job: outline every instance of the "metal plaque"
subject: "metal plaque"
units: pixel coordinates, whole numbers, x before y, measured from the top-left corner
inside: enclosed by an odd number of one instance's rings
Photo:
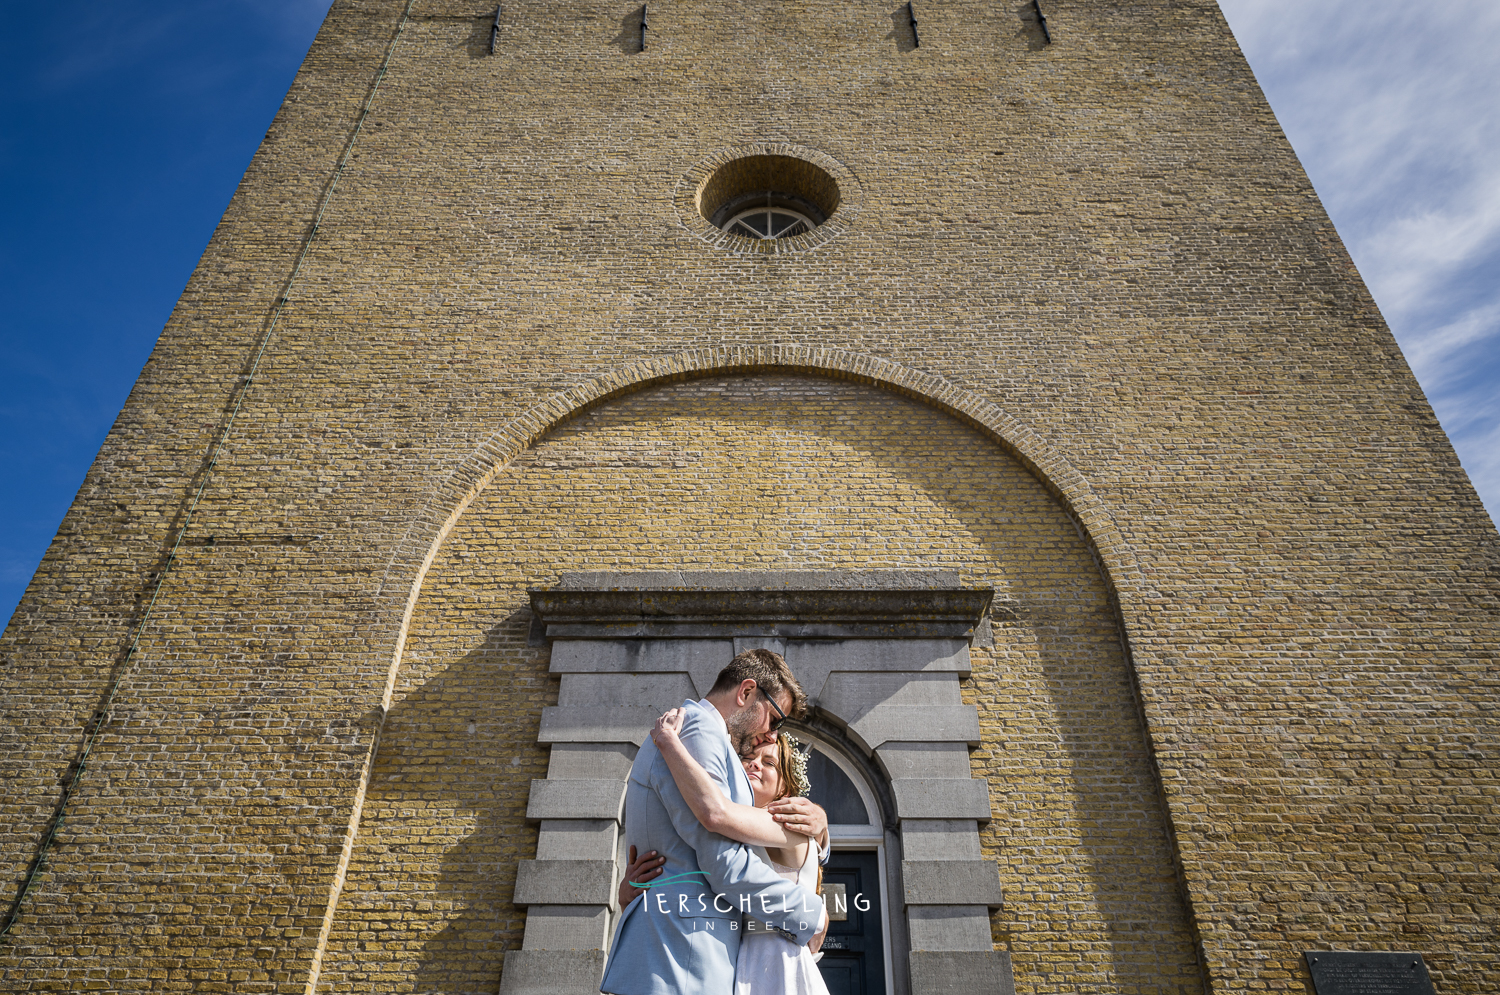
[[[1305,955],[1317,995],[1436,995],[1424,962],[1419,952],[1308,951]]]
[[[823,885],[822,894],[831,922],[841,922],[848,920],[846,885],[842,883],[836,883],[828,882]]]

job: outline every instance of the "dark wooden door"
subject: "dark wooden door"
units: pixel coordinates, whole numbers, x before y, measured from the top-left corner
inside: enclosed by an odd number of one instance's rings
[[[819,967],[831,995],[886,995],[880,894],[877,854],[872,851],[841,851],[835,850],[824,869],[824,893],[829,905],[831,920]]]

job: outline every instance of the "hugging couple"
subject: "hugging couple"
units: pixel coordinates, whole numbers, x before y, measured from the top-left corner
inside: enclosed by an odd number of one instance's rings
[[[780,655],[762,648],[739,653],[721,673],[707,697],[664,713],[643,743],[631,769],[625,796],[625,830],[631,861],[620,887],[621,912],[601,984],[602,993],[627,995],[828,995],[814,957],[829,921],[819,894],[820,864],[827,854],[827,814],[806,799],[805,755],[794,752],[792,739],[777,731],[783,721],[805,715],[807,698]]]

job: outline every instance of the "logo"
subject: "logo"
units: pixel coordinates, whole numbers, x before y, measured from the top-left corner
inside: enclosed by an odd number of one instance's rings
[[[850,907],[859,912],[868,912],[872,906],[871,900],[862,892],[849,896],[844,884],[826,883],[817,905],[795,907],[789,902],[778,903],[769,896],[740,896],[737,903],[704,887],[709,876],[703,871],[687,871],[644,882],[628,882],[646,892],[637,899],[648,912],[692,921],[691,930],[740,932],[742,928],[746,934],[775,932],[793,937],[793,930],[804,932],[821,918],[821,913],[826,909],[830,923],[848,920]]]

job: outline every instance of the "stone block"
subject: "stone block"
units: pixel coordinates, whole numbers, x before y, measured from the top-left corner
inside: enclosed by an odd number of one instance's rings
[[[989,909],[983,905],[951,906],[933,905],[909,906],[907,912],[908,932],[910,947],[914,951],[992,951],[994,946],[990,925]]]
[[[822,704],[829,691],[826,685],[831,674],[838,673],[916,672],[937,673],[947,672],[967,677],[971,669],[966,640],[956,639],[856,639],[787,642],[785,654],[788,664],[801,682],[805,691],[815,703]]]
[[[895,799],[897,817],[901,819],[973,819],[983,823],[991,819],[991,805],[988,781],[969,778],[904,778],[891,781],[891,786]]]
[[[995,907],[1003,905],[997,865],[992,861],[903,860],[902,867],[904,898],[907,905],[980,905]]]
[[[911,995],[1014,995],[1013,977],[1009,953],[1000,951],[913,951],[910,956]]]
[[[522,950],[511,950],[505,954],[499,990],[500,995],[598,995],[605,963],[605,952],[601,950]]]
[[[893,705],[877,707],[849,726],[850,732],[868,749],[873,750],[890,741],[913,742],[954,742],[977,746],[981,743],[977,709],[971,705],[929,706],[907,706]]]
[[[559,639],[554,641],[549,670],[554,673],[689,673],[711,660],[720,660],[719,669],[733,656],[732,640],[703,639],[699,640],[601,639],[579,640]]]
[[[611,860],[523,860],[518,863],[513,902],[518,908],[535,904],[552,905],[610,905],[615,885],[615,862]]]
[[[529,821],[548,819],[621,819],[625,786],[625,780],[607,779],[573,779],[554,781],[547,779],[533,779],[531,783],[526,815]]]
[[[909,639],[893,640],[865,639],[809,641],[788,641],[786,655],[790,665],[824,668],[829,672],[950,672],[967,676],[971,670],[967,640],[956,639]]]
[[[944,860],[979,861],[982,853],[976,820],[935,820],[905,819],[900,823],[903,856],[913,861]]]
[[[609,921],[608,908],[603,905],[532,905],[527,909],[523,940],[523,950],[577,950],[581,951],[602,950],[607,946]]]
[[[690,687],[676,689],[661,699],[677,705],[685,697],[701,698],[706,695],[718,674],[735,654],[734,643],[731,639],[603,639],[571,640],[558,639],[554,643],[549,669],[554,674],[654,674],[681,673],[689,675]],[[560,704],[585,704],[585,702],[564,702]]]
[[[872,671],[868,672],[838,672],[830,675],[819,700],[822,706],[847,721],[855,720],[878,707],[912,707],[957,706],[962,704],[958,673],[949,672],[921,673]]]
[[[770,636],[748,636],[746,637],[736,637],[733,641],[733,647],[735,656],[750,649],[767,649],[785,657],[786,645],[786,639]]]
[[[620,823],[613,819],[589,820],[566,819],[562,820],[545,820],[540,823],[537,842],[536,859],[545,861],[554,860],[611,860],[615,859]]]
[[[628,775],[638,750],[638,744],[616,743],[555,743],[551,745],[547,771],[547,780],[615,778],[623,781]]]
[[[967,778],[971,776],[970,751],[966,743],[959,742],[937,743],[908,743],[892,741],[884,744],[876,750],[877,757],[888,777],[893,780],[919,778]]]
[[[549,706],[543,708],[538,743],[617,743],[640,744],[646,738],[660,713],[653,708],[601,707],[571,707]]]
[[[616,706],[649,708],[659,713],[682,704],[684,700],[696,700],[701,697],[689,676],[683,673],[652,673],[633,672],[616,674],[591,673],[583,674],[562,674],[557,705],[565,707],[585,707]]]

